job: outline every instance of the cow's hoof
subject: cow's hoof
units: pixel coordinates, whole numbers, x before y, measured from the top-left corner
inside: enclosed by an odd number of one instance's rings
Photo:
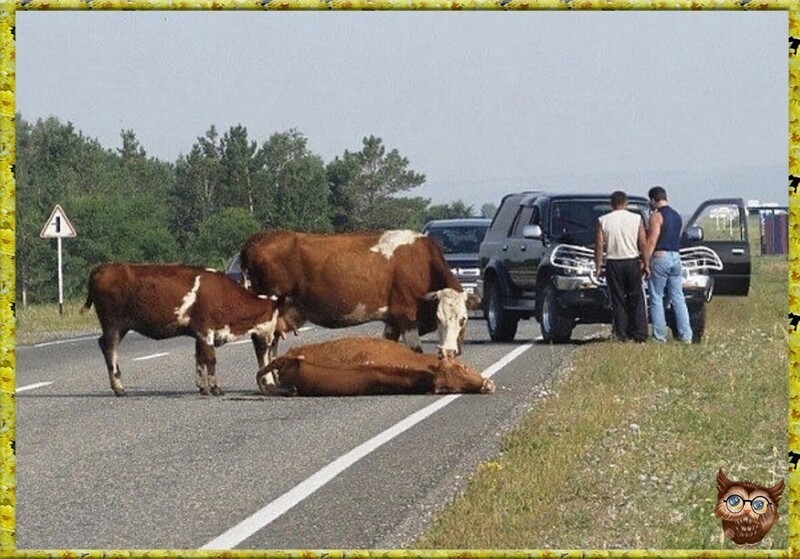
[[[276,385],[275,378],[277,374],[276,371],[264,367],[257,372],[256,379],[257,386],[263,395],[274,395],[274,392],[270,389]]]
[[[481,393],[493,393],[495,390],[495,383],[490,379],[485,379],[482,385]]]
[[[114,389],[113,391],[115,396],[117,397],[121,397],[126,396],[126,391],[123,389]]]
[[[207,388],[199,388],[199,391],[201,395],[209,396],[209,392]]]
[[[211,388],[211,394],[215,396],[220,396],[224,395],[223,391],[217,386]]]

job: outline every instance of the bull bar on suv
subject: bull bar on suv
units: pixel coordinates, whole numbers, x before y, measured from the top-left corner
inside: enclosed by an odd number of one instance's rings
[[[598,277],[594,259],[594,250],[584,246],[561,244],[554,247],[550,258],[551,264],[557,271],[554,279],[556,287],[559,291],[569,291],[579,289],[592,289],[603,288],[607,285],[604,280]],[[711,269],[719,271],[723,269],[723,264],[716,251],[704,246],[696,246],[679,249],[683,270],[683,288],[685,293],[695,295],[702,291],[702,299],[710,300],[713,285],[713,281],[708,273]]]

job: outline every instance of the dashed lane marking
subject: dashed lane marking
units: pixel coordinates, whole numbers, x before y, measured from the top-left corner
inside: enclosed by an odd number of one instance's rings
[[[47,382],[40,382],[20,387],[16,388],[15,393],[18,393],[27,391],[46,386],[53,384],[53,381]]]

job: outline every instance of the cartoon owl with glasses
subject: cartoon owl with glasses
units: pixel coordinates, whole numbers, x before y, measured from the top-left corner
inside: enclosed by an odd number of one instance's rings
[[[784,481],[780,480],[777,484],[769,488],[747,481],[735,481],[728,479],[720,468],[717,477],[718,500],[714,512],[715,516],[721,519],[725,535],[737,545],[753,544],[762,540],[778,519],[778,503],[784,487]]]

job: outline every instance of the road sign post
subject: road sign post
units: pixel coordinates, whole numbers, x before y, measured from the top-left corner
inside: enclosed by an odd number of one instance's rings
[[[57,204],[52,211],[40,233],[41,238],[57,238],[58,264],[59,315],[63,315],[63,281],[62,248],[62,238],[69,238],[76,237],[76,231],[68,219],[62,208]]]

